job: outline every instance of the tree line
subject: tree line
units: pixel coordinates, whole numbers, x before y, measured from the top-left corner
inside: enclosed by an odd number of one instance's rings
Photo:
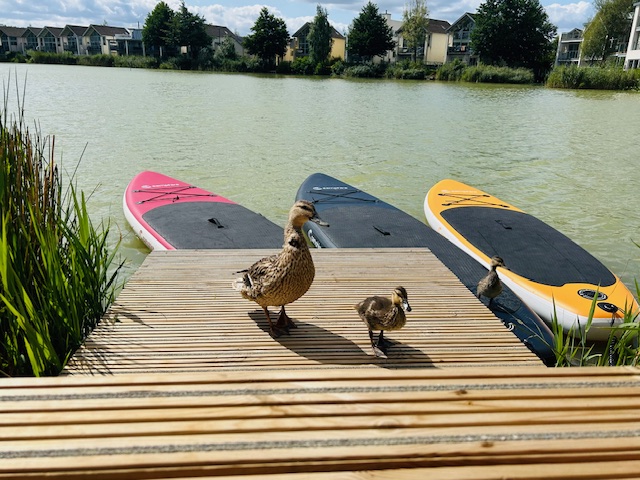
[[[16,57],[0,56],[0,61],[32,61],[38,63],[94,64],[112,66],[254,72],[275,70],[282,73],[343,75],[345,71],[361,76],[404,78],[436,77],[435,68],[421,65],[421,51],[429,34],[429,13],[425,0],[408,0],[403,11],[400,31],[395,33],[375,4],[368,1],[346,31],[348,62],[331,59],[333,27],[329,23],[327,10],[319,4],[307,35],[308,52],[291,62],[282,61],[291,40],[285,21],[271,13],[267,7],[263,7],[250,32],[243,40],[238,36],[225,37],[214,46],[204,17],[190,12],[183,1],[175,12],[165,1],[160,1],[147,16],[142,31],[142,38],[149,56],[145,57],[112,58],[107,54],[78,59],[68,54],[61,55],[32,52]],[[544,82],[553,66],[558,43],[557,28],[550,21],[539,0],[485,0],[474,14],[475,25],[471,32],[471,51],[483,66],[531,70],[537,82]],[[620,68],[630,32],[635,0],[594,0],[596,11],[594,17],[584,25],[581,55],[590,64]],[[403,44],[412,54],[412,62],[384,63],[373,64],[374,57],[384,57],[395,48],[394,33],[402,36]],[[457,66],[448,70],[455,78],[460,70]],[[236,51],[237,41],[243,42],[244,52]]]
[[[553,51],[552,39],[556,33],[556,27],[552,25],[538,0],[488,0],[479,7],[476,16],[476,26],[472,33],[472,48],[484,63],[491,65],[533,69],[542,72],[550,68]],[[181,46],[185,46],[193,59],[197,58],[200,52],[211,45],[204,28],[204,18],[189,12],[183,2],[176,13],[162,0],[147,17],[143,30],[143,41],[150,50],[161,57],[175,55]],[[349,26],[347,34],[347,50],[350,62],[372,62],[374,57],[382,56],[395,48],[394,33],[375,4],[369,1]],[[247,53],[258,58],[264,69],[274,69],[277,59],[284,57],[291,39],[284,20],[276,16],[264,7],[242,43]],[[416,52],[424,45],[428,34],[429,14],[425,0],[411,0],[405,5],[401,34],[415,61],[419,60]],[[308,38],[310,62],[315,66],[329,63],[332,41],[332,28],[329,24],[327,10],[318,4],[316,15],[311,23]]]

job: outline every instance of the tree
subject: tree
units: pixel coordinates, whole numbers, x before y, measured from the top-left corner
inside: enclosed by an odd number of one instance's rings
[[[231,36],[226,36],[218,46],[215,52],[215,57],[219,59],[223,59],[236,60],[238,57],[235,46],[234,42]]]
[[[158,48],[158,56],[162,57],[166,52],[164,51],[170,42],[172,24],[174,13],[167,3],[161,0],[147,16],[145,22],[142,32],[143,41],[146,46],[150,48]]]
[[[488,0],[480,6],[475,16],[475,25],[471,33],[471,48],[479,57],[482,62],[493,65],[532,69],[537,79],[541,80],[550,68],[549,57],[552,47],[551,41],[555,35],[557,30],[555,26],[551,24],[546,13],[538,0]]]
[[[355,18],[348,31],[348,52],[362,58],[371,60],[375,56],[381,56],[395,47],[395,43],[392,30],[383,16],[379,14],[377,6],[373,4],[369,1],[363,8],[359,16]]]
[[[284,20],[269,13],[267,8],[263,7],[258,18],[255,23],[250,29],[253,33],[244,38],[244,45],[248,53],[257,56],[262,62],[265,67],[272,68],[275,64],[276,58],[284,56],[290,38]]]
[[[328,58],[331,52],[333,41],[332,37],[333,29],[329,23],[327,10],[318,5],[317,8],[317,13],[314,20],[311,24],[307,40],[309,44],[311,61],[315,65],[324,63]]]
[[[179,11],[175,13],[172,22],[171,37],[175,46],[187,46],[192,59],[196,59],[200,50],[211,45],[211,39],[207,33],[205,27],[205,18],[192,13],[187,9],[183,0],[180,7]]]
[[[408,49],[412,51],[413,60],[416,61],[418,48],[425,46],[427,35],[427,29],[429,24],[428,11],[425,0],[412,0],[405,8],[403,12],[403,24],[400,30],[403,38]]]
[[[618,51],[621,45],[626,48],[632,21],[632,15],[635,0],[595,0],[596,13],[593,19],[586,24],[582,46],[582,54],[583,58],[600,59],[604,63],[609,56]]]

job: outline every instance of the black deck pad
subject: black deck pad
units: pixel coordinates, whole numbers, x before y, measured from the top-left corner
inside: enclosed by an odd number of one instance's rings
[[[352,206],[338,206],[319,211],[319,215],[322,220],[329,223],[329,227],[310,226],[316,231],[320,229],[328,235],[334,242],[336,247],[366,247],[370,248],[379,247],[424,247],[428,246],[424,237],[424,232],[427,226],[416,219],[398,210],[365,204],[359,204]]]
[[[604,265],[585,250],[560,232],[533,216],[518,211],[481,207],[461,207],[443,211],[442,216],[446,221],[472,244],[489,257],[496,255],[502,257],[507,268],[519,275],[530,280],[544,285],[559,286],[571,283],[585,283],[603,286],[615,284],[615,277]]]
[[[283,243],[283,229],[264,217],[238,204],[210,202],[185,202],[159,207],[146,213],[143,218],[147,223],[177,249],[242,249],[265,248],[281,248]]]

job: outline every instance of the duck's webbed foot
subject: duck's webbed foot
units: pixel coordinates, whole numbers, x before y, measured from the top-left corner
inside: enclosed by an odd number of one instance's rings
[[[378,341],[376,343],[373,338],[373,333],[370,329],[369,331],[369,335],[374,355],[377,357],[382,358],[387,358],[386,348],[384,346],[380,344],[380,338],[382,337],[378,337]]]
[[[297,326],[287,314],[286,315],[285,306],[282,306],[278,319],[275,326],[278,330],[279,329],[284,332],[288,335],[290,334],[289,329],[292,328],[297,328]]]
[[[387,338],[386,339],[383,335],[383,331],[380,331],[379,338],[378,336],[377,346],[382,349],[386,352],[389,348],[396,344],[396,342]]]
[[[280,337],[283,333],[285,333],[284,329],[280,328],[277,323],[274,325],[270,317],[269,310],[265,307],[263,307],[263,309],[267,318],[269,325],[269,333],[272,338],[276,338]],[[285,332],[288,334],[288,331]]]

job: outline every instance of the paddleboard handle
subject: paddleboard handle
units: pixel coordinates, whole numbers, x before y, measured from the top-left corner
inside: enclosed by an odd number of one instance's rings
[[[213,224],[218,228],[224,228],[224,224],[223,226],[218,219],[214,217],[210,218],[209,217],[208,221]]]

